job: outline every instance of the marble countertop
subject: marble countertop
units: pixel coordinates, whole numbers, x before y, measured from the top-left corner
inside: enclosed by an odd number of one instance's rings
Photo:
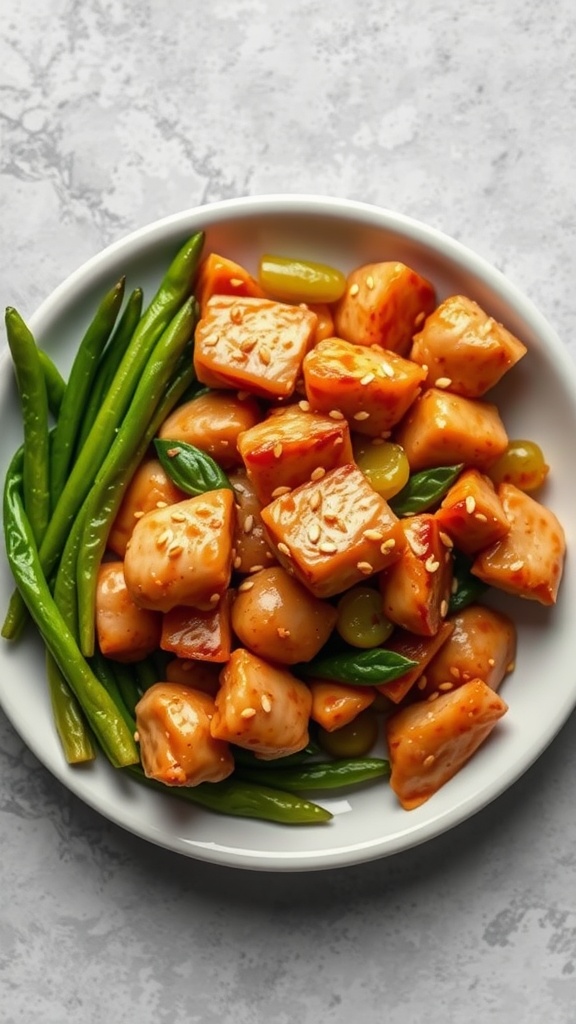
[[[218,3],[79,0],[5,0],[0,38],[1,286],[3,302],[28,315],[78,264],[138,226],[193,205],[237,195],[279,192],[321,193],[365,200],[420,218],[462,241],[495,264],[538,305],[575,357],[576,221],[574,199],[576,92],[573,0],[560,0],[551,7],[533,0],[383,2],[222,0]],[[0,1018],[4,1024],[133,1023],[265,1024],[375,1022],[571,1024],[576,1018],[576,718],[572,718],[536,765],[503,797],[453,832],[402,855],[352,868],[319,873],[257,875],[190,861],[151,846],[113,825],[69,794],[34,758],[0,712]]]

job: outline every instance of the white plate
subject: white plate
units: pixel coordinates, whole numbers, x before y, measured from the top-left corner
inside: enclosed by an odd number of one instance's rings
[[[190,857],[234,867],[270,870],[324,869],[358,863],[389,855],[426,841],[462,822],[506,790],[540,755],[568,717],[576,702],[576,636],[571,613],[576,604],[576,568],[569,556],[556,609],[510,599],[499,602],[519,623],[519,649],[516,669],[501,691],[511,708],[489,740],[462,771],[426,804],[411,812],[402,811],[386,784],[376,784],[329,804],[336,813],[330,825],[298,828],[218,816],[144,789],[113,770],[100,758],[91,767],[71,768],[64,762],[52,724],[40,645],[28,634],[24,642],[0,645],[0,702],[16,730],[41,762],[76,795],[107,818],[147,840]],[[531,437],[542,445],[553,471],[541,498],[558,514],[566,529],[569,552],[573,545],[576,478],[573,469],[573,440],[576,435],[576,373],[569,356],[543,317],[502,275],[464,247],[416,221],[373,207],[348,201],[313,197],[270,196],[227,201],[188,211],[153,224],[116,243],[81,267],[51,295],[29,322],[37,338],[66,374],[78,341],[103,292],[125,272],[129,288],[140,284],[149,298],[173,254],[188,235],[202,228],[207,232],[206,251],[219,250],[255,270],[259,254],[268,251],[304,256],[333,264],[346,271],[367,262],[388,259],[402,260],[434,281],[440,298],[455,292],[467,293],[527,343],[529,353],[496,393],[510,437]],[[11,366],[6,352],[0,362],[0,471],[3,476],[10,457],[22,437]],[[4,612],[13,585],[4,556],[0,565],[0,615]]]

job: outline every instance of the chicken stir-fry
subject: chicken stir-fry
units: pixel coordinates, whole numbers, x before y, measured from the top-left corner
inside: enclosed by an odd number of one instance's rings
[[[495,472],[514,445],[505,428],[505,412],[491,401],[489,391],[527,353],[524,344],[468,297],[457,295],[438,301],[433,284],[400,262],[377,262],[355,269],[334,301],[288,301],[229,258],[211,252],[202,262],[195,290],[201,314],[195,332],[194,365],[202,390],[174,409],[157,432],[168,456],[162,463],[151,453],[135,473],[116,516],[98,586],[96,624],[100,652],[120,662],[137,662],[160,650],[166,656],[164,678],[143,690],[136,707],[137,736],[144,773],[170,787],[222,781],[233,773],[238,750],[267,762],[298,753],[315,737],[331,736],[331,751],[354,723],[371,716],[388,748],[391,787],[403,808],[417,808],[461,769],[508,709],[499,688],[516,663],[516,633],[513,617],[491,608],[481,596],[489,587],[546,605],[556,602],[565,552],[564,534],[555,514],[524,487],[527,467],[518,460],[505,478]],[[190,450],[219,471],[216,487],[205,481],[194,490],[169,467]],[[388,670],[406,658],[404,670]]]

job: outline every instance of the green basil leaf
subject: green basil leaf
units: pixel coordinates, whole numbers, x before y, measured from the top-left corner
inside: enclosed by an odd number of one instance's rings
[[[418,663],[408,658],[384,648],[374,648],[363,650],[356,649],[318,657],[309,662],[299,664],[295,669],[295,673],[308,677],[330,680],[355,685],[373,685],[387,683],[404,674]]]
[[[486,584],[471,574],[470,569],[472,561],[460,552],[455,552],[453,558],[453,570],[454,588],[449,601],[449,614],[453,614],[459,611],[478,600],[488,588]]]
[[[403,489],[389,501],[390,506],[397,516],[406,516],[423,512],[440,501],[457,478],[464,467],[464,464],[432,468],[415,473],[411,476]]]
[[[214,459],[194,446],[182,441],[156,438],[154,442],[159,461],[170,478],[182,491],[191,496],[196,496],[212,490],[224,488],[232,490],[229,480]]]

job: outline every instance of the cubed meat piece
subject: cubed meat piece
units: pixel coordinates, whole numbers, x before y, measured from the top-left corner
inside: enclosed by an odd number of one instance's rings
[[[348,425],[344,418],[337,419],[317,413],[303,411],[297,404],[275,412],[266,419],[242,433],[238,440],[239,450],[249,477],[262,504],[267,504],[286,490],[290,490],[307,481],[318,466],[327,471],[353,461],[353,456]]]
[[[441,695],[435,701],[426,700],[418,701],[402,709],[387,719],[385,729],[391,767],[390,785],[404,809],[411,810],[423,804],[460,770],[486,739],[498,721],[507,711],[507,704],[482,680],[474,679],[457,689]]]
[[[490,607],[473,604],[447,619],[451,627],[451,633],[446,642],[430,661],[424,673],[418,681],[417,689],[421,698],[449,691],[475,678],[482,679],[492,690],[497,690],[505,676],[513,670],[516,656],[516,627],[507,615]]]
[[[447,493],[435,515],[440,528],[449,536],[459,550],[467,554],[471,555],[487,547],[504,536],[509,532],[510,526],[501,502],[490,479],[475,469],[468,469],[463,472]]]
[[[334,316],[337,336],[353,343],[368,346],[376,344],[405,355],[409,350],[414,333],[435,306],[435,292],[431,283],[403,263],[392,261],[368,264],[353,271],[348,277],[346,292],[336,305]]]
[[[335,607],[327,602],[313,596],[308,589],[280,566],[268,568],[256,573],[242,583],[237,591],[232,608],[232,627],[242,645],[266,660],[288,665],[311,660],[326,643],[335,625],[338,613]]]
[[[310,681],[310,688],[312,695],[311,719],[328,732],[334,731],[350,723],[363,711],[374,703],[376,692],[376,687],[349,686],[339,683],[320,680]]]
[[[481,397],[501,379],[504,374],[522,358],[526,351],[526,346],[502,325],[486,314],[475,301],[460,295],[455,295],[446,299],[427,318],[421,331],[415,335],[410,355],[411,360],[428,367],[428,385],[435,385],[440,381],[450,391],[471,398]]]
[[[333,315],[331,307],[327,304],[321,303],[306,303],[308,309],[316,315],[317,319],[317,323],[312,342],[312,347],[324,339],[335,335],[335,331]]]
[[[219,678],[221,670],[221,664],[201,661],[184,658],[173,658],[166,664],[164,672],[166,681],[178,683],[193,689],[202,691],[214,697],[219,689]]]
[[[158,682],[146,690],[135,709],[137,733],[139,741],[142,766],[146,776],[169,786],[191,787],[206,782],[218,782],[228,777],[234,769],[234,761],[227,743],[211,736],[211,724],[215,711],[214,701],[208,694],[177,683]]]
[[[103,654],[120,662],[134,662],[142,659],[158,648],[161,631],[161,618],[160,613],[137,607],[131,597],[125,583],[123,562],[111,561],[102,564],[99,569],[96,593],[96,629],[99,648]]]
[[[236,501],[233,546],[233,569],[239,573],[251,573],[276,563],[276,557],[268,543],[261,517],[262,504],[256,496],[253,484],[243,469],[229,474],[229,481],[233,487]]]
[[[146,513],[137,523],[127,550],[124,565],[126,584],[133,601],[140,607],[166,612],[180,604],[206,610],[214,608],[227,588],[231,576],[232,544],[234,525],[234,499],[231,489],[220,489],[185,500],[169,507]]]
[[[484,471],[507,449],[508,437],[496,406],[479,399],[470,399],[450,393],[438,388],[429,388],[417,399],[395,432],[394,440],[403,447],[413,472],[432,467],[462,463]]]
[[[179,657],[221,663],[228,661],[231,648],[231,595],[229,590],[220,600],[214,609],[203,611],[188,607],[178,606],[165,613],[162,618],[162,633],[159,646],[164,650],[173,653]]]
[[[160,428],[159,433],[160,438],[185,442],[194,446],[215,459],[222,468],[227,469],[241,465],[241,459],[237,446],[238,436],[258,422],[261,416],[259,405],[253,398],[240,398],[228,391],[213,391],[198,396],[179,406],[169,415]]]
[[[243,648],[237,648],[221,673],[221,686],[216,698],[216,711],[210,727],[213,736],[254,752],[261,759],[270,760],[296,752],[306,747],[309,739],[308,727],[312,700],[309,688],[286,670],[274,666]]]
[[[262,518],[270,540],[280,563],[304,583],[312,593],[321,598],[331,597],[387,567],[400,557],[405,540],[403,528],[385,500],[373,490],[360,470],[352,463],[325,474],[319,470],[312,474],[314,479],[291,492],[276,499],[262,509]]]
[[[185,499],[186,495],[171,481],[158,459],[146,459],[137,468],[127,488],[111,529],[107,542],[109,549],[123,559],[127,545],[137,521],[148,511],[168,506]]]
[[[338,338],[329,338],[319,343],[304,359],[303,368],[306,394],[312,408],[322,413],[341,412],[356,432],[374,437],[388,434],[391,428],[398,423],[420,393],[422,382],[425,378],[425,370],[391,351],[351,344]]]
[[[452,558],[441,536],[441,532],[433,515],[425,513],[404,519],[401,523],[406,542],[399,559],[379,577],[384,613],[392,622],[417,635],[432,636],[436,634],[447,613],[453,573]]]
[[[436,633],[432,636],[419,636],[400,628],[396,629],[384,646],[389,650],[408,658],[417,664],[403,675],[387,683],[383,683],[375,688],[395,704],[400,703],[412,689],[415,683],[419,684],[428,665],[445,644],[454,629],[452,622],[445,620],[440,623]]]
[[[204,315],[197,325],[195,333],[194,364],[198,380],[209,386],[247,390],[254,394],[271,400],[289,397],[294,390],[301,368],[302,361],[312,342],[317,321],[316,315],[306,308],[255,298],[236,299],[223,296],[214,296],[208,301]]]
[[[194,293],[200,307],[200,315],[203,316],[209,299],[215,295],[225,295],[239,297],[263,297],[264,293],[256,279],[243,267],[234,261],[215,253],[210,253],[200,264],[194,289]]]
[[[553,512],[511,484],[501,484],[497,491],[510,525],[510,529],[506,536],[478,554],[471,568],[472,573],[488,585],[519,597],[534,600],[544,605],[553,605],[556,601],[563,570],[566,545],[563,528]]]

